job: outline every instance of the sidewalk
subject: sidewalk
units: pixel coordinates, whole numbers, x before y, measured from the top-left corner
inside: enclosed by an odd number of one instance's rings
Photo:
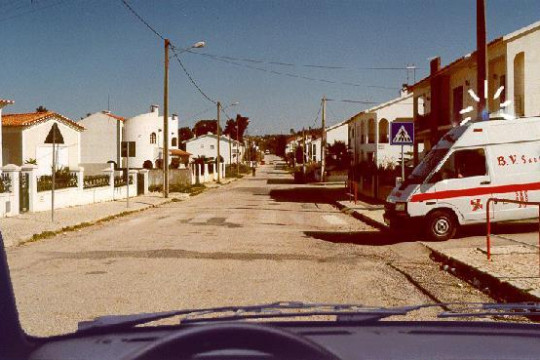
[[[141,211],[175,201],[188,199],[190,194],[178,193],[171,193],[169,198],[165,199],[161,193],[151,193],[151,194],[130,198],[129,203],[129,208],[127,208],[125,199],[60,209],[55,210],[55,219],[54,224],[51,220],[51,211],[31,213],[26,213],[13,217],[0,218],[0,229],[6,247],[16,246],[40,236],[50,236],[63,230],[69,230],[69,228],[88,225],[115,217]]]
[[[509,302],[532,301],[540,302],[540,261],[538,231],[538,222],[531,223],[517,223],[500,225],[496,235],[492,235],[491,260],[487,261],[486,239],[485,235],[470,236],[453,239],[443,242],[422,242],[432,253],[433,259],[442,263],[442,268],[469,282],[474,286],[488,293],[497,300]],[[384,206],[360,201],[335,201],[335,205],[342,211],[381,230],[388,229],[383,219]],[[483,233],[480,228],[475,234]]]

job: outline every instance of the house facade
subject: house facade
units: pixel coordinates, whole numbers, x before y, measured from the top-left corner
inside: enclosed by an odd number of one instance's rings
[[[215,159],[217,156],[217,135],[210,133],[199,136],[185,141],[186,147],[186,151],[191,154],[192,158],[204,157],[208,159]],[[227,136],[220,136],[220,154],[223,159],[223,163],[228,164],[237,164],[238,158],[241,163],[244,153],[244,148],[241,143]]]
[[[365,161],[375,163],[379,166],[393,165],[397,164],[401,157],[401,146],[396,146],[390,145],[390,124],[395,121],[406,122],[413,122],[413,94],[402,91],[401,96],[397,98],[358,113],[348,120],[349,141],[349,145],[352,155],[352,161],[355,165]],[[404,152],[412,152],[414,146],[404,146]]]
[[[344,121],[326,128],[326,141],[327,145],[331,145],[338,141],[343,142],[348,146],[348,125],[347,121]]]
[[[5,106],[10,105],[14,103],[14,101],[5,99],[0,99],[0,124],[1,126],[2,116],[2,110]],[[4,164],[2,159],[3,157],[2,148],[0,145],[0,162],[1,160],[3,165]],[[2,131],[0,131],[0,144],[2,144]]]
[[[78,169],[81,161],[81,135],[84,127],[62,115],[51,111],[42,112],[15,114],[3,114],[2,119],[2,147],[3,165],[12,164],[20,166],[28,162],[37,162],[39,176],[52,173],[52,144],[47,143],[46,139],[54,124],[56,123],[64,142],[57,145],[57,168]]]
[[[424,153],[433,147],[444,133],[468,117],[476,118],[477,102],[469,92],[477,90],[477,67],[476,52],[464,56],[441,68],[441,58],[432,59],[430,63],[430,75],[410,87],[413,93],[413,115],[416,133],[414,154],[417,163]],[[502,113],[518,116],[540,115],[540,46],[540,21],[526,27],[492,41],[487,45],[487,69],[488,97],[487,106],[490,113]],[[472,111],[462,115],[461,111],[470,107]],[[420,144],[425,144],[425,152],[419,148]]]
[[[124,123],[124,118],[111,113],[110,111],[100,111],[87,116],[76,123],[85,127],[85,131],[81,135],[81,165],[87,170],[91,167],[96,166],[102,171],[103,165],[112,161],[116,166],[120,166],[121,162],[121,143],[123,139]]]
[[[130,168],[154,168],[163,158],[163,142],[164,138],[163,131],[163,117],[158,114],[159,107],[156,105],[151,105],[149,113],[141,114],[131,118],[126,119],[124,122],[123,141],[135,142],[135,157],[129,157],[129,163]],[[174,114],[168,118],[169,142],[169,150],[179,149],[178,136],[178,116]],[[127,165],[126,158],[122,158],[122,164],[123,168]]]

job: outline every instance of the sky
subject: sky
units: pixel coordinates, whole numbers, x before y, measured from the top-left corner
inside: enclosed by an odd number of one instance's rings
[[[187,48],[198,41],[206,41],[206,47],[179,54],[188,73],[205,95],[197,90],[174,57],[170,60],[169,83],[169,112],[179,114],[181,126],[193,126],[197,119],[216,118],[216,100],[221,102],[229,117],[239,113],[250,118],[249,134],[256,135],[283,133],[321,125],[320,106],[322,96],[334,100],[327,103],[327,125],[333,125],[373,105],[358,102],[381,103],[397,97],[402,84],[414,81],[413,72],[405,70],[408,65],[417,66],[414,76],[417,81],[428,74],[430,57],[440,56],[443,65],[474,50],[476,43],[476,6],[473,0],[434,1],[404,0],[343,1],[269,0],[125,0],[159,35],[169,39],[177,49]],[[39,104],[77,121],[88,113],[109,109],[118,115],[129,117],[148,112],[151,104],[163,105],[163,73],[164,51],[163,40],[138,19],[120,0],[0,0],[0,98],[14,100],[15,104],[4,108],[3,113],[33,112]],[[540,20],[539,0],[486,0],[488,41]]]

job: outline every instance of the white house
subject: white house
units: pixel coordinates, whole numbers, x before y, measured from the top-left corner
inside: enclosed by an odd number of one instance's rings
[[[336,141],[340,141],[345,143],[345,145],[348,145],[348,125],[347,120],[339,123],[332,126],[326,128],[326,141],[327,145],[333,145]]]
[[[0,125],[1,127],[2,115],[2,110],[5,106],[10,105],[14,103],[14,101],[5,99],[0,99]],[[0,162],[1,160],[3,165],[2,156],[2,148],[0,145]],[[0,144],[2,144],[2,131],[0,131]]]
[[[33,160],[37,162],[39,174],[51,174],[52,164],[52,144],[46,143],[47,136],[51,131],[53,124],[57,124],[61,135],[63,139],[63,143],[57,145],[57,168],[66,167],[70,169],[78,169],[81,161],[80,142],[82,132],[84,127],[62,115],[51,111],[16,114],[6,114],[2,116],[2,141],[3,165],[11,164],[22,165]]]
[[[111,113],[110,111],[99,111],[88,116],[76,122],[87,129],[81,134],[81,164],[87,173],[93,166],[99,171],[103,169],[104,163],[113,162],[120,167],[121,161],[121,141],[123,140],[124,118]]]
[[[150,112],[126,119],[124,123],[123,141],[135,142],[135,157],[129,158],[129,166],[132,168],[141,168],[145,167],[150,168],[155,167],[159,161],[163,159],[163,116],[160,116],[158,112],[159,107],[156,105],[151,105]],[[169,142],[169,150],[178,149],[178,116],[174,114],[168,118]],[[127,166],[125,157],[123,160],[123,166]]]
[[[357,114],[348,120],[349,138],[349,145],[353,155],[353,163],[357,164],[363,161],[374,162],[378,165],[383,165],[397,164],[401,157],[401,146],[396,146],[390,145],[390,124],[395,121],[408,122],[413,122],[413,107],[412,94],[402,91],[401,96],[397,98],[363,111]],[[413,145],[404,147],[404,151],[409,154],[413,151]]]
[[[217,157],[217,135],[210,133],[193,138],[185,141],[186,147],[186,151],[191,154],[192,158],[204,157],[214,159]],[[244,152],[244,146],[239,142],[227,136],[220,136],[220,154],[223,159],[223,163],[228,164],[236,164],[239,158],[241,162]]]

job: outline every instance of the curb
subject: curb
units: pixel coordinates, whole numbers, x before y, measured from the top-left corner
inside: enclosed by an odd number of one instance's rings
[[[388,226],[377,221],[346,206],[342,204],[337,201],[333,201],[334,205],[335,206],[342,212],[351,216],[363,222],[364,222],[373,227],[383,231],[389,230]]]
[[[540,297],[534,295],[488,273],[447,255],[440,251],[431,247],[425,243],[421,242],[431,253],[432,260],[446,265],[455,270],[450,273],[466,282],[495,299],[499,301],[510,302],[540,302]]]

